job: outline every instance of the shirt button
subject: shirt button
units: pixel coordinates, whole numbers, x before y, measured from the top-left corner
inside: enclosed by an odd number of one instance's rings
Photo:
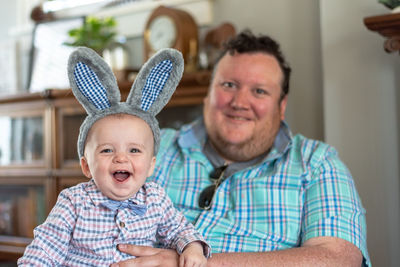
[[[125,227],[125,223],[121,221],[119,224],[121,228],[124,228]]]

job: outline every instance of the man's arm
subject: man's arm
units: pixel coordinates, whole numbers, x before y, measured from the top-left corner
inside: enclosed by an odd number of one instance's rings
[[[224,253],[214,254],[208,262],[208,267],[219,266],[302,266],[317,266],[321,267],[326,266],[351,266],[360,267],[362,263],[362,255],[359,249],[348,241],[333,237],[316,237],[305,242],[302,247],[270,252],[229,253]]]
[[[331,237],[317,237],[307,240],[301,247],[284,250],[269,252],[217,253],[212,255],[208,262],[207,266],[211,267],[218,266],[295,266],[322,266],[351,266],[360,267],[362,263],[362,255],[359,249],[349,242],[339,238]],[[136,267],[134,266],[153,267],[157,266],[176,267],[179,263],[179,256],[174,250],[135,246],[131,245],[119,246],[119,248],[123,252],[139,257],[137,258],[121,262],[117,265],[112,265],[113,267],[118,266],[122,267],[127,266]]]

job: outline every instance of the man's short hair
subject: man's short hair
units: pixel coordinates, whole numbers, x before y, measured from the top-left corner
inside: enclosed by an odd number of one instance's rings
[[[216,66],[222,57],[223,57],[228,53],[233,56],[236,53],[242,54],[243,53],[255,53],[259,52],[268,54],[276,58],[279,64],[283,74],[282,85],[282,92],[281,99],[289,93],[289,84],[291,69],[282,52],[278,43],[270,37],[266,35],[255,36],[250,30],[246,29],[231,39],[224,43],[223,48],[221,52],[215,62],[214,66]]]

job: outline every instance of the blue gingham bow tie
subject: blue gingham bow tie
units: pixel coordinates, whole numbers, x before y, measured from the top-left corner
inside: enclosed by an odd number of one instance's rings
[[[137,215],[142,216],[146,213],[147,209],[146,205],[143,205],[135,204],[129,201],[121,201],[111,200],[111,199],[101,203],[102,206],[107,208],[113,211],[115,211],[119,209],[129,208],[134,213]]]

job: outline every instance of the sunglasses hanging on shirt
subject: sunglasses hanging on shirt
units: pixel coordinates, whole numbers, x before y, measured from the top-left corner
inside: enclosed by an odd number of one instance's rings
[[[215,194],[215,192],[218,187],[224,179],[224,174],[226,169],[228,165],[224,165],[222,166],[217,168],[212,171],[209,178],[214,182],[213,184],[205,188],[200,194],[199,201],[198,203],[200,208],[204,209],[205,210],[209,210],[211,206],[212,201]]]

